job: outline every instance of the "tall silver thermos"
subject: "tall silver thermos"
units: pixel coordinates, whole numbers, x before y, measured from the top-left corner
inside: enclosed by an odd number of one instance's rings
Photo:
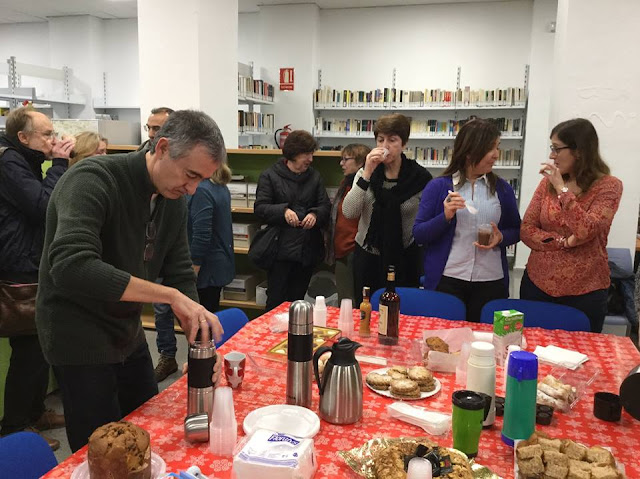
[[[189,348],[188,359],[188,384],[187,415],[184,422],[185,439],[192,442],[207,442],[209,438],[209,424],[212,412],[214,388],[212,381],[213,369],[216,359],[216,350],[214,341],[205,342],[196,340]]]
[[[312,382],[313,374],[312,369],[313,347],[313,307],[308,301],[298,300],[292,303],[289,310],[288,349],[287,381],[286,388],[286,403],[311,408],[312,402]]]

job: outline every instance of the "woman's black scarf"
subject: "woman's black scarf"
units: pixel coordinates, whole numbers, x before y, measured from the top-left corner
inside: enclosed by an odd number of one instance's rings
[[[384,267],[393,264],[398,268],[404,249],[401,204],[416,194],[422,191],[431,177],[427,170],[402,154],[402,161],[397,184],[389,189],[382,188],[385,180],[384,164],[379,164],[371,176],[370,183],[375,199],[370,222],[364,244],[377,249],[380,253]]]

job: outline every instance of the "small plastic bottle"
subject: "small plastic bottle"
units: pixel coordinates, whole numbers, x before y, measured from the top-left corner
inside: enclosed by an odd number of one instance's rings
[[[327,311],[325,301],[325,296],[317,296],[315,300],[315,305],[313,309],[313,322],[314,326],[326,327],[326,323]]]
[[[359,325],[359,337],[370,337],[370,320],[371,316],[372,308],[370,301],[370,287],[363,287],[363,300],[360,305],[360,313],[361,319]]]

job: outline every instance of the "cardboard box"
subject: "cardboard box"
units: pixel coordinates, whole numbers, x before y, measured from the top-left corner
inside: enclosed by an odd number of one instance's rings
[[[233,281],[223,288],[223,295],[224,299],[235,300],[251,300],[255,297],[256,287],[259,281],[258,275],[241,274],[237,274]]]
[[[495,348],[496,360],[497,365],[504,366],[508,345],[514,345],[521,346],[524,322],[524,313],[514,310],[503,310],[494,312],[493,343]]]
[[[248,206],[247,197],[247,183],[241,182],[231,182],[227,185],[231,195],[231,207],[241,207],[245,208]]]
[[[255,235],[259,228],[259,225],[256,223],[235,223],[235,221],[232,225],[233,237],[234,243],[234,247],[243,247],[248,248]]]

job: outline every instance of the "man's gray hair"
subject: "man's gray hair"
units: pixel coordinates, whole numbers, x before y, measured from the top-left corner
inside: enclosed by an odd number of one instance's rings
[[[155,153],[155,147],[159,138],[167,138],[169,142],[169,154],[172,159],[177,159],[187,155],[195,147],[201,145],[205,147],[215,162],[226,163],[227,158],[224,140],[219,128],[214,120],[204,112],[193,110],[179,110],[170,115],[155,137],[150,148],[151,154]]]

